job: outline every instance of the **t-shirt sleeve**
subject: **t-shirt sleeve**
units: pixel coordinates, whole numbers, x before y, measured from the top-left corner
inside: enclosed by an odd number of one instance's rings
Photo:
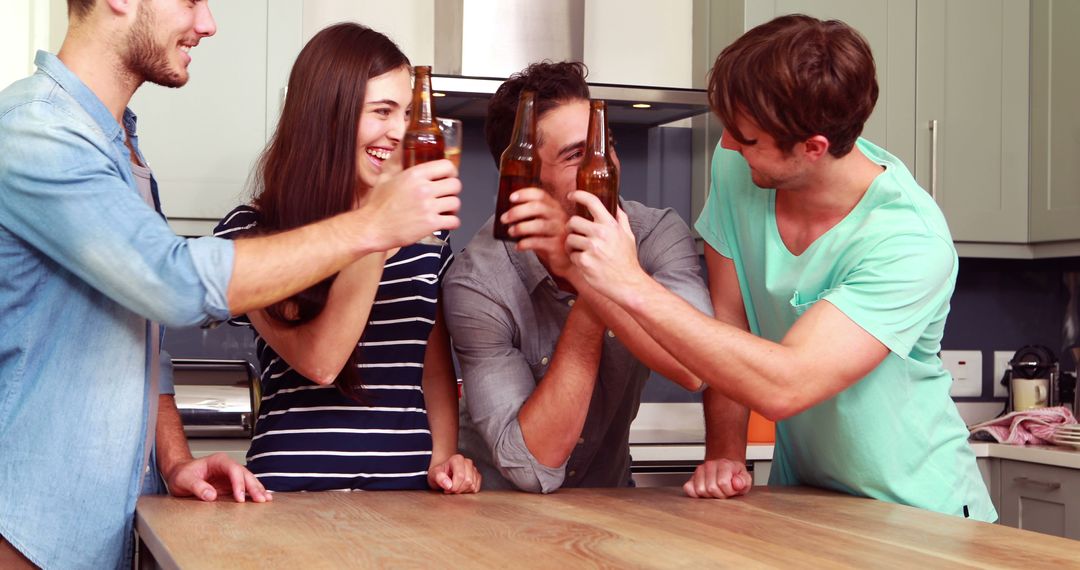
[[[954,288],[958,262],[953,245],[943,238],[931,235],[899,235],[887,239],[873,248],[845,277],[840,285],[825,293],[822,297],[899,356],[907,358],[927,326],[946,310]]]
[[[731,219],[730,196],[724,191],[729,187],[725,182],[730,182],[730,178],[733,173],[730,152],[723,149],[718,144],[714,152],[711,171],[710,189],[704,206],[695,223],[694,227],[706,242],[721,255],[727,258],[732,258],[731,245],[725,235],[725,229],[731,230]]]

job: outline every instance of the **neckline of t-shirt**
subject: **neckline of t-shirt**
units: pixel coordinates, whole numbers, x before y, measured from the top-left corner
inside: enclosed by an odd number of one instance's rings
[[[420,255],[431,253],[438,253],[441,257],[441,248],[446,246],[421,243],[418,242],[401,246],[395,254],[387,258],[384,263],[388,263],[402,257],[409,252]],[[445,233],[447,236],[442,237],[443,240],[447,237],[449,232],[439,231],[438,233]],[[429,247],[432,251],[428,251]]]
[[[872,181],[855,206],[842,219],[820,235],[800,254],[793,253],[788,247],[780,234],[775,211],[777,190],[769,188],[769,202],[767,210],[768,220],[774,239],[782,251],[792,258],[799,259],[809,253],[819,245],[828,236],[836,232],[838,228],[846,224],[851,220],[862,214],[863,210],[869,202],[868,196],[875,190],[883,176],[890,173],[892,168],[890,163],[866,157],[884,169]]]
[[[130,163],[133,175],[143,179],[149,180],[152,176],[152,171],[146,166],[139,164],[134,163]]]

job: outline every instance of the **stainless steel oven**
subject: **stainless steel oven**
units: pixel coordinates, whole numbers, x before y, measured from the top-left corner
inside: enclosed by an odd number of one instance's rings
[[[188,438],[251,438],[261,396],[257,373],[252,364],[245,360],[221,360],[172,358],[177,407]]]

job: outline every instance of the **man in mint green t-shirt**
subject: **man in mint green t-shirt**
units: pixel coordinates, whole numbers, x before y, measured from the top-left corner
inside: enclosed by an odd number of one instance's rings
[[[611,218],[593,196],[578,191],[573,197],[590,209],[595,223],[575,216],[567,243],[575,263],[592,286],[632,315],[663,347],[709,384],[710,402],[747,406],[779,422],[770,485],[809,485],[986,521],[997,517],[967,441],[968,433],[948,392],[952,380],[937,356],[959,265],[948,228],[934,200],[919,187],[901,160],[858,136],[878,97],[873,59],[865,40],[844,23],[787,15],[752,29],[721,53],[710,76],[710,105],[726,128],[713,159],[711,193],[696,226],[707,244],[706,257],[716,318],[709,318],[660,288],[637,267],[624,217]],[[692,496],[730,497],[731,461],[708,456],[685,490]]]

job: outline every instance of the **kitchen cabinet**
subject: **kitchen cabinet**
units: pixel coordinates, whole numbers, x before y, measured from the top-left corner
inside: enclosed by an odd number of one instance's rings
[[[246,183],[252,167],[267,140],[267,115],[271,108],[266,94],[268,74],[268,2],[245,0],[214,4],[213,11],[218,27],[218,35],[204,39],[192,52],[189,83],[179,91],[150,84],[142,86],[131,101],[131,108],[138,114],[140,146],[158,181],[163,207],[176,232],[187,235],[207,234],[221,216],[246,198]]]
[[[1055,0],[963,0],[946,2],[919,0],[917,25],[916,178],[935,195],[947,218],[961,255],[988,257],[1054,257],[1080,254],[1080,136],[1080,80],[1075,72],[1073,58],[1080,48],[1075,29],[1080,22],[1080,4]]]
[[[1080,35],[1075,32],[1080,23],[1080,3],[1072,0],[1032,0],[1031,21],[1030,165],[1029,238],[1036,242],[1077,239],[1080,235],[1080,124],[1080,75],[1077,71],[1075,55],[1080,54]]]
[[[1001,504],[999,509],[1000,523],[1009,526],[1074,539],[1080,539],[1080,470],[1011,460],[1001,460],[1000,471]]]
[[[182,236],[208,235],[221,217],[237,205],[250,199],[249,179],[256,161],[273,133],[283,103],[289,72],[302,44],[303,3],[298,0],[235,0],[212,5],[218,32],[193,49],[189,83],[178,90],[147,84],[138,89],[129,106],[139,115],[139,144],[158,182],[163,208],[173,229]]]
[[[1024,243],[1028,240],[1026,219],[1028,155],[1028,54],[1029,3],[1025,0],[958,0],[947,2],[919,0],[917,9],[916,120],[916,178],[935,198],[944,211],[955,241]]]

